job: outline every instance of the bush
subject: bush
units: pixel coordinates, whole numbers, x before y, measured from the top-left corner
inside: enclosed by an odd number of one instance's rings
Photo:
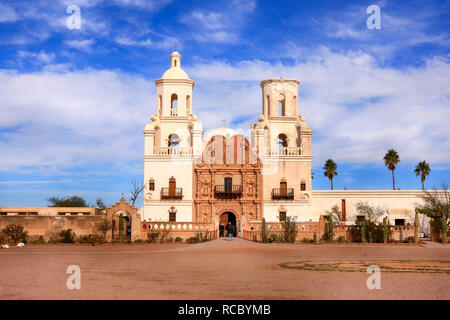
[[[172,237],[168,237],[170,238],[167,238],[167,242],[173,242],[176,240]]]
[[[339,236],[337,240],[338,240],[339,243],[345,243],[346,241],[345,237],[343,236]]]
[[[43,235],[39,236],[39,238],[33,241],[32,240],[32,244],[45,244],[46,242],[43,236],[41,236]]]
[[[301,243],[309,243],[310,241],[310,239],[309,239],[305,237],[301,239]]]
[[[351,235],[352,241],[357,242],[365,242],[362,238],[362,234],[365,234],[365,241],[369,236],[369,241],[376,243],[384,243],[385,236],[388,241],[392,234],[392,230],[390,226],[386,224],[385,230],[382,222],[376,224],[374,221],[357,221],[351,228]],[[363,228],[363,222],[365,223],[365,228]]]
[[[283,238],[280,236],[276,234],[270,234],[268,240],[269,243],[279,243],[283,242]]]
[[[187,239],[186,242],[192,244],[198,243],[200,242],[198,238],[199,237],[191,237]]]
[[[157,243],[158,241],[158,237],[159,239],[160,233],[158,232],[151,232],[147,234],[148,242],[153,243]]]
[[[296,224],[294,219],[289,216],[287,216],[285,221],[282,222],[281,225],[283,233],[282,240],[287,243],[294,243],[296,239],[298,231],[297,228]]]
[[[66,229],[68,230],[63,229],[59,234],[61,238],[61,242],[66,243],[74,243],[75,237],[76,239],[76,234],[71,230],[73,229]]]
[[[2,231],[2,233],[6,235],[12,243],[15,243],[22,242],[26,243],[28,236],[28,232],[23,230],[24,229],[23,225],[19,225],[11,224],[5,227]]]
[[[0,245],[8,244],[10,239],[9,236],[8,236],[4,233],[2,232],[4,231],[0,231]]]
[[[176,237],[175,240],[175,242],[183,242],[183,238],[179,237]]]

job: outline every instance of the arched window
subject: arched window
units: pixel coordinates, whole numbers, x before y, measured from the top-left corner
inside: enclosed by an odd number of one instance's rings
[[[278,137],[278,145],[280,148],[283,147],[287,147],[288,145],[287,140],[287,136],[284,134],[280,134]]]
[[[171,99],[171,116],[177,116],[178,99],[177,95],[176,94],[172,94]]]
[[[160,94],[158,97],[158,110],[160,116],[162,113],[162,97]]]
[[[267,116],[271,116],[270,107],[270,100],[269,95],[266,96],[267,112]]]
[[[168,147],[173,148],[173,147],[177,147],[179,145],[180,141],[179,137],[177,136],[179,135],[174,134],[170,134],[168,140]]]
[[[285,99],[283,95],[280,95],[279,99],[278,100],[278,115],[281,116],[285,116]]]

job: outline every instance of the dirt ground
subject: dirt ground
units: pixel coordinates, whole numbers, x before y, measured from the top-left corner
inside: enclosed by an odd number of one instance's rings
[[[450,261],[450,245],[407,246],[403,245],[375,246],[365,245],[309,245],[261,244],[239,239],[230,240],[220,239],[195,245],[173,244],[99,245],[94,247],[86,245],[31,245],[21,248],[0,249],[0,299],[315,299],[450,299],[450,273],[395,273],[381,271],[381,289],[369,290],[366,285],[369,274],[362,272],[317,271],[280,268],[279,263],[302,261],[383,261],[389,260]],[[68,265],[78,265],[81,271],[81,290],[67,290],[66,281],[69,276],[66,272]]]

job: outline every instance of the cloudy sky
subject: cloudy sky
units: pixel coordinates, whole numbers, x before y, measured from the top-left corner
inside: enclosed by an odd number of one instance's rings
[[[392,189],[391,173],[384,167],[382,159],[388,148],[396,148],[402,160],[396,172],[397,186],[403,189],[420,189],[420,180],[413,171],[417,162],[424,160],[430,163],[432,171],[425,184],[429,187],[450,181],[450,1],[344,1],[318,0],[279,1],[237,0],[215,1],[127,0],[54,0],[42,1],[0,0],[0,206],[44,206],[49,196],[67,196],[77,194],[93,202],[100,197],[108,204],[114,203],[123,194],[128,197],[130,181],[143,179],[143,127],[155,110],[155,81],[169,66],[169,54],[176,48],[183,55],[182,66],[196,83],[193,101],[194,110],[207,130],[224,125],[245,131],[261,112],[261,94],[259,83],[264,78],[289,77],[301,79],[299,109],[313,130],[313,189],[329,189],[329,181],[323,175],[322,165],[330,157],[338,164],[338,175],[334,182],[335,189]],[[369,5],[379,5],[381,12],[381,29],[368,29]],[[68,29],[67,20],[73,14],[71,4],[80,7],[81,29]]]

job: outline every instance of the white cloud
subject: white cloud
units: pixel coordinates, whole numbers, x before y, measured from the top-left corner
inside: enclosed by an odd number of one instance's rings
[[[290,65],[276,64],[258,60],[241,62],[232,65],[222,61],[209,61],[184,68],[196,83],[193,100],[194,108],[206,130],[223,126],[222,119],[231,120],[234,128],[248,132],[250,122],[256,122],[261,112],[261,89],[258,83],[265,78],[290,77],[301,79],[299,110],[314,131],[313,142],[314,163],[321,163],[330,157],[339,163],[379,163],[388,148],[395,148],[400,154],[402,163],[426,159],[433,164],[447,164],[450,157],[449,117],[450,93],[448,79],[450,65],[447,59],[434,57],[422,66],[399,70],[379,66],[370,55],[358,52],[336,54],[324,48],[306,60]],[[131,171],[139,173],[143,148],[142,128],[155,111],[155,88],[152,80],[114,71],[87,70],[80,72],[69,72],[58,67],[58,72],[44,71],[39,73],[21,74],[14,71],[0,70],[0,150],[4,151],[0,160],[0,170],[58,171],[77,166],[99,166],[108,171]],[[46,70],[53,70],[51,64]]]
[[[54,59],[55,58],[55,54],[51,52],[47,54],[43,49],[39,52],[35,52],[23,51],[19,50],[18,53],[19,58],[24,59],[28,59],[30,58],[42,63],[47,64],[51,63]]]
[[[69,47],[76,48],[76,49],[89,51],[94,43],[95,42],[94,39],[87,39],[83,40],[69,40],[65,42]]]
[[[254,12],[256,5],[254,0],[233,0],[218,8],[214,11],[201,9],[195,9],[181,17],[181,21],[187,25],[192,27],[192,38],[200,42],[233,43],[237,43],[241,40],[240,35],[241,29],[244,27],[248,17]]]
[[[0,23],[4,23],[15,22],[17,19],[18,21],[18,16],[14,9],[4,4],[0,3]]]
[[[313,137],[313,149],[316,164],[330,157],[340,162],[352,162],[379,163],[388,148],[394,148],[399,151],[402,161],[413,162],[425,158],[429,161],[446,163],[450,157],[450,124],[448,120],[450,116],[450,89],[448,85],[450,66],[448,60],[436,57],[429,60],[422,67],[410,67],[404,70],[380,67],[370,55],[358,52],[349,52],[345,54],[333,53],[324,48],[305,61],[289,66],[281,64],[273,64],[263,61],[243,61],[234,65],[219,61],[198,64],[186,69],[190,77],[196,81],[195,110],[203,117],[206,128],[211,123],[215,126],[220,125],[219,120],[231,114],[235,118],[242,118],[241,126],[245,131],[250,120],[255,123],[261,112],[260,80],[268,78],[289,77],[301,79],[299,112],[306,115],[307,121],[315,133]]]
[[[171,37],[167,37],[161,40],[153,41],[149,38],[141,40],[139,40],[132,38],[128,36],[120,36],[115,39],[115,42],[121,45],[126,46],[132,46],[163,49],[168,49],[173,48],[175,44],[179,47],[180,47],[178,39]]]
[[[104,166],[111,163],[115,171],[128,170],[133,172],[132,163],[138,163],[143,151],[142,136],[141,131],[153,110],[149,107],[154,103],[154,84],[140,77],[109,71],[88,70],[81,72],[58,73],[48,72],[25,74],[2,70],[0,74],[0,114],[0,149],[2,153],[0,164],[0,171],[25,170],[32,167],[35,172],[42,168],[46,171],[56,171],[79,166]]]

